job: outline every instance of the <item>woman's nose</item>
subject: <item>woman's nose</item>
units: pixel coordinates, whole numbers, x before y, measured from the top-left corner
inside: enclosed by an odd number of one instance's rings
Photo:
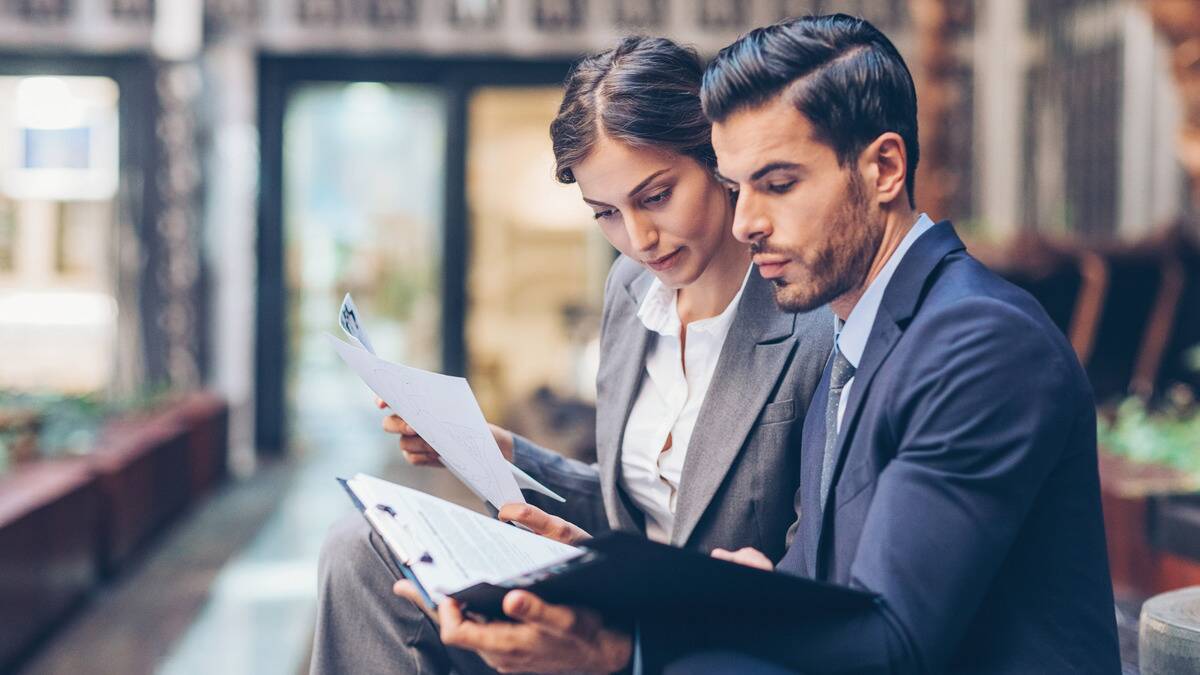
[[[625,220],[628,237],[631,244],[636,251],[652,251],[658,243],[657,229],[649,218],[639,215],[632,215]]]

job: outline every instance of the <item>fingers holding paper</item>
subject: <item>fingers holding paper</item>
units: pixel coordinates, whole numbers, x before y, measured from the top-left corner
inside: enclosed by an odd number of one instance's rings
[[[382,427],[385,432],[400,435],[400,448],[408,462],[417,466],[443,466],[437,453],[415,430],[409,423],[397,414],[389,414],[383,418]],[[505,460],[512,462],[514,442],[512,432],[493,424],[488,424]],[[389,405],[381,398],[376,397],[376,407],[385,411]]]
[[[522,525],[535,533],[564,544],[577,545],[592,538],[588,532],[564,519],[549,514],[537,507],[527,503],[521,504],[513,504],[504,505],[497,514],[498,519],[506,522],[510,522]]]
[[[450,598],[438,606],[442,640],[445,644],[475,651],[492,667],[501,672],[559,672],[565,670],[609,673],[625,667],[631,658],[632,642],[628,633],[605,626],[599,615],[587,609],[551,604],[526,591],[512,591],[505,596],[503,606],[506,613],[514,622],[479,623],[465,618],[459,604]]]
[[[400,435],[399,446],[406,460],[414,466],[443,466],[436,451],[399,415],[392,414],[383,418],[382,427],[385,432]],[[378,397],[375,404],[381,409],[386,409],[388,404]]]

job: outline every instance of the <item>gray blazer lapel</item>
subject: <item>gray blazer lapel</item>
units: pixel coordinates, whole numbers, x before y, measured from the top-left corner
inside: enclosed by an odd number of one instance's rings
[[[628,531],[642,530],[641,520],[632,514],[619,484],[621,450],[625,427],[645,371],[644,363],[652,334],[642,323],[637,314],[640,303],[652,281],[650,273],[642,273],[633,278],[629,285],[617,291],[619,297],[614,300],[606,342],[612,340],[605,352],[607,362],[602,365],[602,377],[607,379],[606,401],[597,408],[597,447],[603,497],[611,528]]]
[[[793,336],[795,315],[781,312],[776,308],[771,285],[754,270],[751,274],[719,357],[710,386],[703,402],[687,450],[679,491],[671,542],[678,547],[685,545],[741,450],[797,343]]]

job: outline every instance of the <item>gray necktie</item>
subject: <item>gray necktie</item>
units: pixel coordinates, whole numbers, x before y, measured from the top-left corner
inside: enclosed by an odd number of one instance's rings
[[[831,373],[825,420],[826,425],[825,444],[821,475],[820,496],[820,503],[823,510],[831,484],[836,454],[838,435],[838,414],[841,395],[846,384],[855,375],[855,368],[835,344],[834,351],[834,360]]]

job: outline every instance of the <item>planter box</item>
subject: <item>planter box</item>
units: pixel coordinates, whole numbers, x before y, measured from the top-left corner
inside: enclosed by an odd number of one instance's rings
[[[107,424],[90,455],[76,459],[44,460],[20,465],[0,477],[0,672],[8,672],[99,582],[100,574],[112,575],[159,532],[226,477],[228,409],[219,397],[201,391],[169,402],[152,413],[122,418]]]
[[[190,485],[187,436],[183,427],[168,415],[155,415],[151,417],[119,421],[108,428],[90,460],[100,490],[102,519],[100,547],[100,567],[107,576],[115,573],[131,554],[148,540],[171,519],[186,508],[190,495]]]
[[[98,581],[97,554],[100,498],[96,479],[84,460],[55,460],[23,465],[0,477],[0,672],[7,672],[44,635],[78,604]]]
[[[190,496],[194,501],[210,492],[226,478],[228,459],[228,407],[222,398],[210,392],[198,392],[183,399],[171,407],[169,414],[176,419],[185,432],[190,480]]]
[[[1104,517],[1113,587],[1118,599],[1139,601],[1162,592],[1200,583],[1200,518],[1200,500],[1186,495],[1194,489],[1194,479],[1169,469],[1134,463],[1101,451],[1100,468]]]
[[[113,575],[130,556],[175,518],[219,484],[226,475],[228,414],[226,405],[218,396],[200,391],[172,401],[153,413],[116,420],[107,426],[91,458],[92,469],[97,477],[102,504],[100,567],[106,575]]]

